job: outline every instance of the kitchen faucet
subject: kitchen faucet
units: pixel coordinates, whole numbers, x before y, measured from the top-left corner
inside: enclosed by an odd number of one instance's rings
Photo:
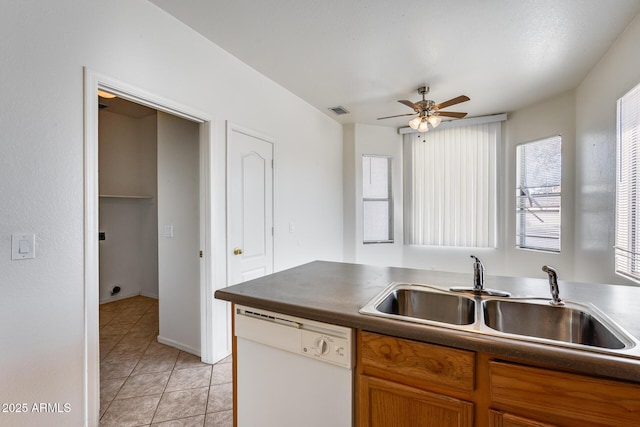
[[[549,304],[556,305],[565,305],[562,301],[559,296],[559,288],[557,280],[557,274],[556,270],[552,267],[545,265],[542,267],[542,271],[548,273],[548,276],[552,300]]]
[[[451,287],[449,291],[456,292],[463,292],[472,293],[475,295],[485,295],[505,297],[510,297],[509,293],[504,291],[484,288],[484,265],[478,257],[471,255],[474,260],[473,267],[473,287]]]
[[[473,255],[470,256],[475,260],[473,266],[473,275],[474,291],[481,292],[484,288],[484,270],[485,270],[484,266],[479,258]]]

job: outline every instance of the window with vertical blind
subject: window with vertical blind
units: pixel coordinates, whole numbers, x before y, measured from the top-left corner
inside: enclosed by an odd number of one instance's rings
[[[363,173],[362,182],[363,212],[363,243],[392,243],[394,238],[393,235],[393,209],[391,185],[391,157],[387,156],[369,155],[363,155],[362,162],[362,169]]]
[[[500,121],[459,127],[439,128],[424,134],[408,134],[404,136],[405,160],[405,240],[407,244],[424,245],[468,247],[495,247],[497,190],[496,177],[496,156],[501,126]]]
[[[548,138],[519,145],[516,149],[516,244],[518,248],[555,252],[561,252],[561,149],[562,139],[559,135]]]
[[[615,257],[615,270],[617,274],[627,277],[640,283],[640,217],[639,213],[640,193],[640,175],[639,166],[640,154],[638,145],[640,144],[640,85],[638,85],[618,100],[617,108],[616,191],[616,232],[614,253]]]

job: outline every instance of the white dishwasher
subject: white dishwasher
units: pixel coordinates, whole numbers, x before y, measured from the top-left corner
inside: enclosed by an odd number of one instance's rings
[[[353,425],[353,348],[354,342],[352,329],[247,307],[235,305],[235,332],[237,343],[235,358],[237,365],[237,427],[348,427]]]

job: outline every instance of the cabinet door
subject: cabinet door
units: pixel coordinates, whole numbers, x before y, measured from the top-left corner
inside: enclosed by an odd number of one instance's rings
[[[365,375],[359,375],[358,380],[359,385],[357,422],[359,427],[468,427],[473,426],[473,404],[465,401],[376,378]]]
[[[489,361],[490,377],[490,399],[493,408],[508,413],[516,413],[522,416],[553,422],[563,425],[593,426],[640,426],[640,385],[570,373],[498,361]]]
[[[490,427],[555,427],[554,425],[540,422],[510,414],[492,410],[490,410]]]

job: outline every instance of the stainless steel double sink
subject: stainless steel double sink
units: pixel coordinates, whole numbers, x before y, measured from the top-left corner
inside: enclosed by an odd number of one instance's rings
[[[407,321],[540,343],[578,348],[583,350],[610,353],[624,353],[637,347],[638,341],[615,322],[591,304],[564,301],[564,305],[552,305],[549,298],[532,298],[493,297],[455,293],[435,286],[420,284],[392,283],[362,308],[359,313],[398,320]]]

